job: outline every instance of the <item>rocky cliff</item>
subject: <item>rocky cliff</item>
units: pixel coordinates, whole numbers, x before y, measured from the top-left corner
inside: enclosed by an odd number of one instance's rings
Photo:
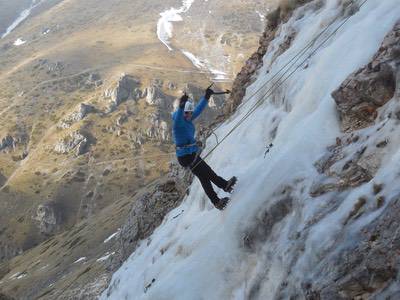
[[[239,176],[239,183],[225,212],[216,212],[207,202],[198,183],[194,181],[184,202],[168,214],[151,236],[138,244],[137,248],[113,276],[110,286],[103,294],[101,299],[137,298],[142,299],[172,298],[177,299],[205,298],[212,299],[395,299],[399,296],[398,223],[395,218],[399,204],[398,147],[399,122],[398,118],[399,72],[398,50],[399,10],[397,1],[354,3],[343,1],[289,1],[288,18],[270,32],[274,36],[265,40],[266,51],[255,58],[253,66],[245,69],[237,82],[248,86],[245,93],[240,94],[240,85],[235,92],[242,103],[236,107],[233,97],[227,111],[237,111],[214,131],[219,136],[231,135],[207,159],[219,173],[229,177],[232,173]],[[278,84],[271,78],[307,45],[312,45],[297,62],[287,67],[292,75]],[[259,89],[272,91],[268,96],[252,94]],[[246,120],[242,120],[255,105],[257,109]],[[213,149],[215,142],[212,136],[206,149]],[[275,144],[265,155],[265,145]],[[375,18],[382,20],[379,27],[373,22]]]

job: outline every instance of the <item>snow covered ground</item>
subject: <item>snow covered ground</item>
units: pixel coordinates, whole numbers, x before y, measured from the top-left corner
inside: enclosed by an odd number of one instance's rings
[[[21,38],[17,38],[19,39],[15,40],[13,44],[16,46],[18,46],[22,45],[26,43],[26,41]]]
[[[32,0],[30,7],[22,11],[16,20],[7,28],[6,32],[2,34],[1,38],[5,38],[8,35],[21,23],[27,18],[28,18],[31,13],[33,9],[43,2],[44,0],[41,1],[37,0]]]
[[[170,40],[173,36],[173,22],[180,22],[184,20],[181,15],[188,12],[194,1],[195,0],[183,0],[181,8],[171,8],[161,13],[160,14],[161,18],[157,21],[157,34],[158,38],[170,51],[174,50],[170,44]],[[193,63],[193,65],[197,68],[202,71],[209,72],[213,80],[222,82],[225,81],[230,81],[230,78],[226,72],[219,70],[214,66],[207,60],[196,56],[188,51],[181,48],[181,52]]]
[[[162,17],[158,20],[157,27],[157,35],[160,41],[171,51],[173,50],[169,44],[169,40],[173,35],[173,26],[172,22],[178,22],[183,20],[180,14],[186,13],[190,8],[194,0],[183,0],[181,8],[171,8],[159,14]]]
[[[265,98],[262,105],[229,137],[219,146],[207,160],[217,172],[226,178],[235,175],[240,179],[228,209],[222,212],[212,208],[197,179],[190,188],[190,192],[181,205],[171,212],[151,237],[151,242],[144,241],[114,275],[110,285],[100,299],[249,299],[250,287],[258,284],[260,299],[272,299],[284,280],[294,285],[299,284],[306,274],[311,274],[317,260],[331,246],[338,233],[351,241],[353,232],[360,226],[376,217],[377,211],[365,214],[343,232],[343,219],[353,207],[358,195],[371,188],[370,182],[352,190],[337,208],[315,223],[311,222],[328,204],[325,197],[310,198],[308,192],[317,173],[313,164],[335,140],[340,134],[337,112],[331,94],[349,74],[366,64],[378,49],[385,35],[393,26],[400,15],[399,0],[369,0],[330,40],[307,61],[308,66],[299,68],[272,96]],[[261,87],[310,41],[333,20],[338,17],[329,33],[343,20],[338,0],[328,0],[322,8],[300,8],[281,29],[270,46],[257,79],[247,90],[247,97],[232,118],[215,131],[221,139],[260,98],[270,86]],[[244,245],[245,231],[253,227],[258,213],[273,205],[288,189],[291,193],[293,210],[276,223],[272,229],[267,242],[258,246],[257,251],[249,251]],[[399,169],[400,151],[397,147],[391,147],[385,154],[382,165],[376,176],[384,182],[391,182],[394,171]],[[297,34],[289,49],[275,59],[275,54],[290,28],[296,30]],[[300,234],[306,226],[311,227],[303,241],[302,252],[293,246],[293,235]],[[386,134],[398,141],[400,134],[397,126],[394,131],[386,130]],[[263,157],[265,146],[271,142],[275,143],[267,157]],[[207,142],[206,153],[215,145],[215,138],[211,137]],[[252,98],[248,97],[260,87],[261,92]],[[396,193],[395,184],[389,192]],[[177,219],[172,217],[185,210]]]
[[[181,50],[184,55],[191,61],[194,66],[200,70],[209,72],[211,74],[212,78],[213,81],[218,82],[230,81],[230,77],[226,72],[219,70],[218,70],[214,67],[212,65],[208,60],[202,59],[187,51],[183,50]]]

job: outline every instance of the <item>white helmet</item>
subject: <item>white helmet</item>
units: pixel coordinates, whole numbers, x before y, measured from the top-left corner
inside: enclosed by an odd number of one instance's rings
[[[184,112],[193,112],[194,110],[194,104],[190,101],[188,101],[185,103]]]

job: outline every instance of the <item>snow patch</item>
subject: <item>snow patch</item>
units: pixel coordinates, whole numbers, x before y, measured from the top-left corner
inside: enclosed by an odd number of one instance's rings
[[[204,59],[197,57],[193,54],[188,51],[184,50],[180,50],[192,63],[195,67],[201,70],[211,73],[214,81],[225,81],[230,80],[230,79],[227,73],[223,71],[219,70],[216,69],[211,66],[210,62]]]
[[[258,299],[274,299],[284,283],[300,285],[306,273],[312,283],[320,278],[311,277],[315,266],[338,235],[351,238],[350,231],[359,231],[361,222],[369,222],[375,215],[371,213],[361,217],[351,226],[344,227],[342,221],[352,207],[359,193],[371,190],[371,185],[360,186],[343,199],[342,205],[320,218],[320,213],[326,204],[323,197],[310,199],[308,191],[317,173],[314,166],[315,161],[325,153],[328,146],[333,144],[340,131],[336,107],[331,94],[351,73],[368,63],[379,47],[384,37],[398,19],[400,8],[397,0],[369,1],[349,19],[347,23],[309,59],[307,68],[300,68],[270,97],[264,95],[271,86],[269,81],[283,66],[320,33],[331,20],[341,14],[340,1],[327,0],[325,5],[318,10],[302,11],[301,19],[295,15],[284,25],[271,43],[258,76],[248,89],[242,104],[228,122],[221,125],[214,133],[223,138],[258,101],[262,101],[252,115],[241,124],[207,159],[207,163],[220,175],[226,178],[235,174],[239,179],[232,201],[224,212],[214,209],[204,194],[199,181],[195,180],[190,187],[190,193],[179,206],[168,214],[161,225],[153,232],[150,245],[144,240],[113,276],[109,287],[99,299],[251,299],[250,288],[257,287]],[[264,211],[283,197],[280,189],[289,186],[292,190],[295,208],[272,227],[267,241],[260,241],[257,250],[251,253],[244,246],[246,230],[254,227],[257,213]],[[395,199],[394,194],[399,184],[390,174],[398,174],[400,153],[397,142],[385,155],[378,180],[390,188],[387,199]],[[289,48],[280,55],[275,56],[290,29],[295,29],[297,33]],[[310,234],[298,238],[301,243],[301,250],[297,249],[294,235],[307,227]],[[274,146],[268,155],[268,159],[264,159],[265,140],[274,142]],[[214,137],[209,137],[204,154],[216,145]],[[204,67],[205,60],[192,56],[194,64]],[[392,137],[400,136],[400,127],[393,127]],[[179,218],[172,218],[183,210]],[[254,97],[248,97],[260,89]],[[341,19],[334,22],[339,26]],[[308,56],[314,48],[303,56]]]
[[[20,38],[19,38],[15,41],[14,41],[13,45],[18,46],[22,45],[26,43],[26,41]]]
[[[261,22],[264,23],[265,21],[265,15],[260,12],[257,10],[256,11],[256,12],[259,16]]]
[[[181,7],[177,9],[175,8],[171,8],[161,13],[160,14],[161,18],[157,21],[157,35],[160,41],[171,51],[173,50],[169,44],[169,40],[173,37],[173,26],[172,22],[178,22],[183,20],[180,14],[186,13],[190,8],[194,0],[183,0]]]
[[[1,36],[2,39],[6,37],[8,35],[31,14],[32,10],[38,6],[40,4],[46,0],[39,1],[37,0],[33,0],[30,7],[22,11],[15,21],[7,28],[5,33]]]
[[[79,263],[86,260],[86,257],[82,257],[78,259],[73,263],[76,264],[74,263]]]
[[[112,240],[112,239],[116,237],[120,234],[121,230],[120,227],[116,232],[112,234],[107,238],[103,241],[103,243],[107,243]]]
[[[10,277],[9,278],[10,280],[21,279],[27,276],[27,273],[25,272],[18,272],[14,274]]]
[[[113,255],[116,253],[114,252],[111,253],[107,252],[104,256],[99,258],[100,259],[95,260],[98,262],[104,261],[108,259]]]
[[[27,273],[24,273],[20,274],[20,275],[15,278],[17,279],[21,279],[27,276]]]

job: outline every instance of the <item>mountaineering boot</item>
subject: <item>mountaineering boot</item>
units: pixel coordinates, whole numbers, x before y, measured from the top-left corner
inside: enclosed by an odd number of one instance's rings
[[[226,192],[227,192],[231,193],[233,190],[233,186],[236,184],[237,180],[237,179],[234,175],[233,177],[229,179],[226,186],[223,190]]]
[[[214,203],[215,207],[220,210],[223,210],[226,206],[230,199],[227,197],[225,197],[221,199],[220,198],[218,202]]]

